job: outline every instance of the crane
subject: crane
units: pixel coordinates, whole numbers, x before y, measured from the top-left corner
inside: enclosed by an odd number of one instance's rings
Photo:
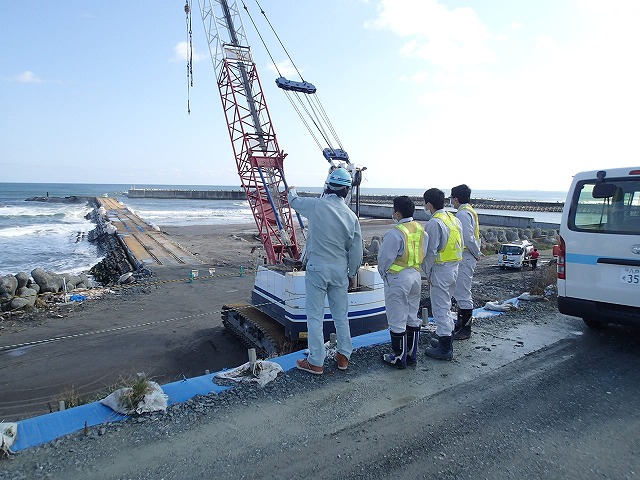
[[[268,263],[273,264],[283,263],[285,258],[296,260],[300,258],[300,250],[296,237],[294,217],[285,192],[286,184],[283,167],[286,154],[280,149],[263,92],[257,69],[252,57],[236,2],[223,0],[206,0],[199,5],[212,60],[238,172],[258,229]]]
[[[295,227],[295,219],[304,233],[303,221],[290,207],[286,194],[287,185],[284,173],[284,160],[286,155],[279,147],[258,74],[247,39],[236,0],[199,0],[199,7],[225,116],[238,172],[265,249],[267,264],[258,266],[250,304],[224,305],[222,317],[225,327],[251,347],[255,347],[264,356],[271,357],[306,339],[305,278]],[[352,336],[386,328],[386,321],[383,284],[375,266],[364,265],[359,268],[357,289],[349,293],[349,316]],[[351,173],[354,187],[359,187],[363,168],[354,166],[339,142],[337,146],[330,145],[328,132],[335,132],[331,126],[321,126],[328,120],[321,104],[310,102],[296,109],[311,112],[313,118],[310,123],[319,127],[320,135],[327,144],[324,149],[316,138],[323,155],[330,164],[330,171],[342,165]],[[310,82],[288,80],[280,75],[275,84],[285,92],[293,104],[296,96],[314,96],[317,90]],[[327,304],[324,328],[326,338],[334,329]],[[191,8],[188,0],[185,9],[189,18]]]

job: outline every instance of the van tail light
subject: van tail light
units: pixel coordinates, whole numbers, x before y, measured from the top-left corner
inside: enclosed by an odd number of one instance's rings
[[[553,252],[557,257],[557,278],[565,280],[565,273],[566,275],[565,266],[565,253],[566,255],[565,246],[565,242],[562,236],[558,235],[558,240],[559,244],[556,246],[554,246]]]

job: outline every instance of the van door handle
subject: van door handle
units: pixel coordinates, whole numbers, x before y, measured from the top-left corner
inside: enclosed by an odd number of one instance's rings
[[[598,258],[597,263],[616,265],[629,266],[640,267],[640,260],[623,259],[607,258]]]

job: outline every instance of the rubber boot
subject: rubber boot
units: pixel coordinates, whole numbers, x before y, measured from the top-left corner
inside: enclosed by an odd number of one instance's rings
[[[441,360],[452,360],[453,356],[453,348],[452,335],[448,336],[442,336],[438,337],[438,343],[437,347],[430,346],[425,350],[425,354],[430,357]]]
[[[385,363],[400,369],[406,369],[407,347],[407,337],[405,332],[399,333],[390,332],[392,353],[383,354],[382,358]]]
[[[457,318],[453,334],[453,338],[456,340],[464,340],[470,338],[471,334],[471,329],[473,309],[459,309]]]
[[[420,327],[407,326],[406,336],[407,338],[407,351],[406,364],[412,366],[417,365],[417,356],[419,340],[420,331]]]

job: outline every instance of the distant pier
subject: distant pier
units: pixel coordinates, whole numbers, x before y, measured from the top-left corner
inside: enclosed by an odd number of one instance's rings
[[[161,232],[158,228],[148,224],[115,199],[97,197],[95,201],[99,208],[103,208],[105,212],[104,220],[115,227],[118,239],[130,258],[130,262],[138,269],[152,265],[178,266],[183,265],[197,265],[201,264],[200,260],[183,248],[170,240],[167,235]]]

